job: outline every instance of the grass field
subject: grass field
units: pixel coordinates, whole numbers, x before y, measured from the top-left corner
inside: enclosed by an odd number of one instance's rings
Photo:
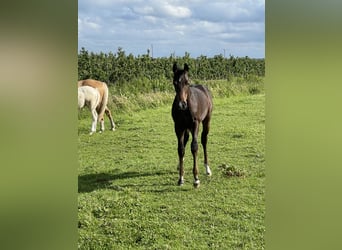
[[[78,221],[79,235],[78,248],[83,249],[265,249],[265,110],[265,94],[214,98],[214,109],[208,143],[208,152],[209,162],[213,175],[207,178],[203,164],[203,152],[200,144],[198,153],[201,185],[198,189],[193,189],[192,158],[189,144],[187,145],[185,159],[185,183],[182,187],[177,186],[178,177],[177,166],[177,141],[174,133],[171,115],[171,103],[126,114],[112,110],[117,127],[116,131],[107,131],[88,136],[91,122],[89,111],[83,111],[79,119],[78,151],[79,155],[78,198]],[[110,128],[107,119],[105,128]]]

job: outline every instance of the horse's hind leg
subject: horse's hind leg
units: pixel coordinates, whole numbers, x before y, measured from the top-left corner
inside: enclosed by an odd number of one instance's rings
[[[102,114],[97,113],[98,121],[100,124],[100,133],[101,133],[105,130],[104,123],[104,115]]]
[[[91,135],[96,132],[96,127],[97,123],[98,115],[95,109],[94,109],[90,112],[92,112],[92,125],[90,135]]]
[[[206,169],[206,173],[209,177],[212,174],[208,163],[207,150],[207,137],[209,132],[210,124],[210,118],[208,118],[203,121],[203,130],[201,136],[201,143],[203,147],[204,155],[204,165]]]
[[[115,124],[113,120],[113,118],[111,112],[108,108],[107,106],[105,109],[105,112],[111,124],[111,130],[114,131],[115,129]]]
[[[100,133],[101,133],[105,130],[104,127],[104,118],[103,117],[99,120],[100,124]]]

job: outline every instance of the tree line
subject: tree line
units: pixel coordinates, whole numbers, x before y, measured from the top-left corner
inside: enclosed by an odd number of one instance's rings
[[[265,76],[265,59],[257,59],[246,57],[235,57],[231,55],[227,58],[220,54],[213,57],[209,57],[202,55],[196,58],[192,58],[189,53],[185,52],[184,56],[180,57],[172,54],[168,57],[155,58],[151,57],[149,53],[142,55],[135,56],[131,54],[127,54],[120,46],[116,53],[98,53],[88,52],[85,48],[81,48],[78,54],[78,80],[82,79],[91,78],[106,82],[109,84],[116,83],[123,84],[138,79],[170,81],[172,78],[172,66],[175,61],[181,68],[185,62],[189,65],[191,79],[204,80],[230,79],[233,77],[241,77],[247,79],[252,76],[257,76],[261,77]]]

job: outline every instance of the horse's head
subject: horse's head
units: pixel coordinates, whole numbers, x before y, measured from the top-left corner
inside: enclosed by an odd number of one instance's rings
[[[184,66],[184,70],[178,69],[176,62],[173,66],[173,71],[174,75],[173,78],[173,82],[176,93],[176,97],[179,102],[179,108],[182,110],[186,110],[188,107],[187,101],[188,97],[189,83],[188,72],[189,68],[187,64],[185,62]]]

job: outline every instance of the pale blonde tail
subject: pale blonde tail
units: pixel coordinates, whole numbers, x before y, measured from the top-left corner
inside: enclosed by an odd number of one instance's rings
[[[99,113],[98,119],[99,121],[104,120],[104,116],[105,110],[107,106],[108,101],[108,97],[109,93],[107,84],[104,82],[102,82],[103,86],[103,97],[101,101],[101,107]]]

